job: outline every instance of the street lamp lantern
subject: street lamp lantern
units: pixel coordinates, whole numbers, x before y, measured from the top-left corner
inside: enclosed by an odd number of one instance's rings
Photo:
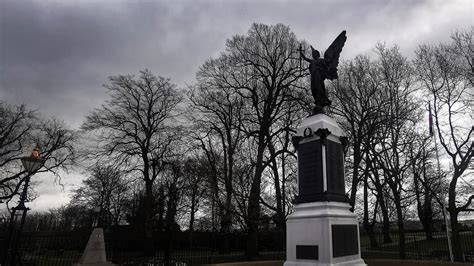
[[[32,152],[31,157],[36,158],[40,158],[40,153],[38,148],[34,148]]]
[[[33,173],[40,169],[43,165],[45,160],[42,158],[40,158],[40,153],[38,148],[34,148],[31,154],[31,156],[21,158],[22,163],[25,169],[28,173]]]
[[[24,180],[24,185],[22,193],[20,194],[19,203],[17,206],[12,208],[12,210],[9,227],[9,234],[6,242],[8,245],[8,249],[6,255],[2,260],[1,265],[15,265],[18,258],[17,250],[27,212],[30,209],[25,206],[25,202],[27,198],[27,191],[29,183],[31,176],[35,173],[44,165],[45,159],[41,158],[39,149],[35,147],[29,157],[20,158],[27,174]],[[16,225],[19,219],[20,220],[20,224],[18,228]]]

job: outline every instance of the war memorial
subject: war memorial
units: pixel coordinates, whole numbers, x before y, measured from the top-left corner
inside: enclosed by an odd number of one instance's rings
[[[339,55],[346,40],[346,33],[344,30],[335,40],[324,54],[324,58],[320,58],[319,52],[311,46],[313,59],[307,58],[300,47],[300,54],[309,64],[309,69],[311,73],[311,89],[315,102],[315,106],[312,114],[301,122],[293,139],[293,143],[298,153],[298,195],[294,212],[287,218],[287,257],[284,266],[309,265],[366,265],[361,258],[358,222],[356,215],[351,211],[345,194],[344,177],[344,147],[347,143],[344,133],[335,120],[325,114],[324,107],[330,105],[324,84],[324,79],[337,79],[337,68]]]

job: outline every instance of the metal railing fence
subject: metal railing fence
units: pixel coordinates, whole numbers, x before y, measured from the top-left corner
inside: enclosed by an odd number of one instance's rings
[[[151,256],[145,256],[143,252],[145,243],[141,233],[125,228],[105,230],[107,260],[120,265],[198,265],[216,263],[245,261],[249,259],[245,256],[246,239],[245,232],[236,232],[224,236],[211,232],[194,232],[192,235],[186,232],[174,232],[168,235],[164,232],[155,232],[154,239],[154,248]],[[54,231],[42,232],[23,232],[18,252],[18,265],[71,265],[78,262],[86,245],[92,229],[61,232]],[[423,260],[449,260],[448,246],[444,232],[433,232],[433,239],[427,239],[424,232],[406,232],[406,259]],[[361,229],[361,254],[364,259],[399,259],[398,233],[391,233],[392,243],[383,243],[383,235],[379,233],[374,234],[378,245],[371,247],[369,238]],[[285,260],[286,256],[284,236],[277,232],[266,232],[259,235],[259,255],[253,260]],[[474,231],[461,231],[461,239],[464,256],[466,261],[474,262]],[[0,233],[0,245],[5,245],[2,241],[6,237]]]

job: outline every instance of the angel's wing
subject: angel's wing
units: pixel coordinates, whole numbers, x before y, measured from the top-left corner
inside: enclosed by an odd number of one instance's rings
[[[341,52],[347,38],[346,36],[346,32],[344,29],[339,35],[333,42],[329,47],[324,54],[324,58],[326,61],[328,66],[327,77],[329,79],[335,79],[338,77],[337,72],[337,67],[338,65],[340,52]]]

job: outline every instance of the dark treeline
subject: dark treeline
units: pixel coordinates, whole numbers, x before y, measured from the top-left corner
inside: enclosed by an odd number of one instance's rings
[[[77,153],[84,159],[79,162],[87,176],[74,192],[70,203],[58,209],[31,215],[27,225],[32,230],[62,230],[99,225],[106,227],[126,224],[142,229],[147,254],[153,253],[153,232],[187,230],[192,243],[192,231],[213,231],[219,233],[221,253],[228,252],[228,236],[235,231],[245,232],[247,240],[247,255],[250,259],[258,254],[258,230],[273,230],[285,235],[286,217],[292,210],[292,202],[296,194],[297,160],[291,140],[299,123],[312,109],[307,73],[298,53],[299,46],[308,46],[304,40],[299,40],[288,26],[253,24],[246,35],[237,35],[227,40],[225,50],[217,57],[208,59],[197,71],[195,85],[179,89],[170,80],[145,70],[135,75],[113,75],[105,86],[110,98],[88,116],[79,131],[70,130],[56,120],[43,120],[23,106],[17,107],[0,102],[0,198],[12,206],[26,173],[20,171],[18,158],[34,145],[40,147],[47,161],[45,170],[58,174],[59,168],[72,166]],[[464,259],[461,245],[459,215],[473,210],[472,164],[473,150],[473,48],[472,39],[474,30],[453,33],[450,43],[420,45],[411,60],[402,55],[397,46],[375,45],[373,58],[363,54],[340,63],[339,78],[327,85],[332,104],[327,112],[341,123],[350,141],[346,154],[346,187],[349,202],[360,218],[373,247],[378,245],[373,233],[380,229],[384,234],[383,242],[391,242],[390,231],[396,230],[399,235],[400,259],[405,257],[406,220],[419,220],[428,239],[433,237],[436,221],[443,220],[443,205],[451,222],[454,257],[457,262]],[[436,161],[438,155],[449,160],[449,167]],[[432,114],[432,132],[428,128],[428,109]],[[82,139],[80,150],[73,145],[79,135]]]

